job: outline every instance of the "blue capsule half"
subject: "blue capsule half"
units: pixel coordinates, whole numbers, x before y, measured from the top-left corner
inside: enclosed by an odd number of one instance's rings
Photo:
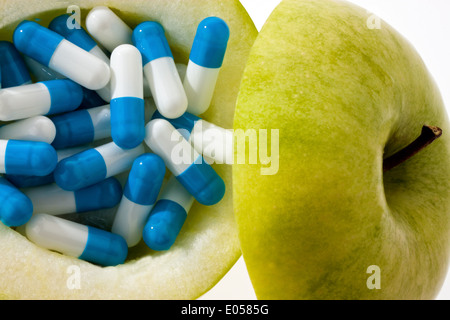
[[[122,195],[122,187],[119,181],[115,177],[111,177],[106,179],[101,182],[85,188],[78,190],[74,192],[76,207],[76,212],[83,212],[101,209],[104,208],[111,208],[115,206],[120,202]]]
[[[166,38],[164,29],[160,23],[153,21],[148,21],[142,23],[137,26],[133,32],[132,37],[133,44],[138,48],[142,55],[143,63],[144,67],[148,62],[164,57],[173,57],[170,47]]]
[[[152,249],[157,251],[168,250],[174,243],[179,234],[182,227],[187,217],[187,213],[183,207],[177,203],[171,200],[162,199],[157,202],[151,212],[143,231],[143,238],[145,243]]]
[[[4,173],[14,175],[46,176],[54,170],[58,162],[57,154],[54,148],[50,144],[43,142],[12,140],[8,140],[3,156],[4,158]]]
[[[227,24],[221,19],[217,17],[208,17],[199,23],[191,50],[189,59],[193,62],[200,66],[208,68],[220,68],[222,65],[226,50],[230,34]]]
[[[0,221],[7,226],[19,226],[25,224],[31,217],[33,213],[33,205],[30,199],[18,189],[9,182],[4,178],[0,176]]]
[[[144,121],[145,117],[145,103],[143,99],[135,97],[119,97],[111,100],[110,104],[111,110],[111,135],[114,142],[120,147],[126,149],[134,148],[141,144],[145,136],[145,125]]]
[[[32,82],[31,77],[24,60],[17,49],[11,42],[5,41],[0,41],[0,67],[2,76],[1,79],[1,88],[6,88],[20,86],[25,84],[29,84]]]

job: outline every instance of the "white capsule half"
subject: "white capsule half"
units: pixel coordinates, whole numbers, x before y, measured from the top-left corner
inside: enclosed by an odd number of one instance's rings
[[[42,116],[37,116],[14,122],[0,127],[0,139],[6,139],[36,141],[40,141],[45,142],[51,144],[56,136],[56,128],[52,121],[48,117]]]

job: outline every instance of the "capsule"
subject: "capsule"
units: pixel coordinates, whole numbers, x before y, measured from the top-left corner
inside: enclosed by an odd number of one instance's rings
[[[175,118],[179,117],[186,111],[188,104],[188,100],[186,95],[171,52],[169,45],[165,36],[163,27],[158,22],[148,22],[140,23],[133,32],[133,42],[142,55],[145,76],[148,81],[152,95],[158,110],[167,118]]]
[[[199,202],[204,205],[213,205],[220,201],[223,197],[225,192],[225,185],[222,179],[214,170],[180,133],[167,120],[161,119],[154,119],[146,125],[146,143],[152,151],[162,157],[167,167],[178,180],[195,198]]]
[[[183,85],[188,99],[188,112],[197,115],[204,113],[209,107],[211,102],[218,77],[224,58],[230,33],[227,24],[222,19],[215,17],[208,17],[202,21],[198,26],[191,50]]]
[[[213,124],[187,112],[177,119],[166,119],[156,110],[151,118],[155,119],[160,118],[168,121],[189,141],[196,151],[205,157],[208,161],[208,163],[214,162],[220,164],[233,164],[234,153],[233,148],[234,139],[233,132]]]
[[[24,194],[33,202],[33,213],[44,213],[52,215],[59,215],[69,213],[80,213],[95,210],[110,208],[114,207],[120,202],[122,195],[122,187],[118,180],[112,177],[91,186],[75,191],[67,191],[62,189],[54,183],[34,188],[23,189]]]
[[[32,21],[22,21],[15,30],[13,37],[14,43],[19,51],[63,75],[84,87],[93,90],[97,90],[106,86],[110,79],[110,70],[108,65],[102,60],[70,42],[60,35]]]
[[[52,172],[43,176],[21,175],[15,175],[11,174],[9,175],[5,175],[5,178],[18,188],[27,188],[36,187],[53,183],[54,181],[54,176]],[[62,161],[61,160],[90,148],[87,144],[85,146],[56,150],[58,162]]]
[[[169,180],[162,190],[160,197],[151,211],[143,231],[143,238],[148,247],[156,251],[167,250],[173,245],[187,217],[189,211],[194,201],[194,197],[188,192],[174,176],[170,176]]]
[[[44,142],[40,142],[16,140],[0,140],[0,173],[20,175],[26,175],[43,176],[49,174],[55,169],[57,162],[57,155],[55,149],[49,144]]]
[[[116,233],[124,237],[129,247],[132,247],[138,244],[142,237],[142,231],[148,216],[155,203],[163,182],[165,171],[165,166],[164,162],[158,155],[147,153],[136,158],[131,169],[125,186],[123,195],[112,226],[112,232]]]
[[[23,193],[17,188],[4,178],[0,176],[0,221],[7,226],[11,227],[19,226],[24,224],[29,221],[32,215],[33,211],[33,205],[30,199]]]
[[[49,115],[71,111],[79,107],[83,98],[83,90],[79,85],[70,80],[52,80],[15,87],[0,90],[0,120],[7,121],[23,119],[39,115]]]
[[[0,127],[0,139],[8,140],[12,139],[17,140],[38,141],[45,142],[51,144],[55,138],[56,134],[56,130],[55,126],[51,120],[47,117],[43,116],[36,116],[30,118],[21,120],[14,122],[8,124]]]
[[[0,88],[6,88],[19,86],[33,83],[32,82],[31,77],[24,60],[16,48],[11,42],[5,41],[0,41],[0,67],[2,76],[1,79],[1,84]]]
[[[63,149],[78,146],[102,139],[111,137],[111,128],[110,105],[105,105],[103,106],[74,111],[50,118],[56,128],[56,135],[52,144],[55,149]]]
[[[25,226],[25,232],[28,239],[37,245],[44,248],[55,251],[103,266],[115,266],[124,262],[128,253],[128,248],[124,239],[119,235],[93,227],[84,225],[55,216],[41,213],[32,216],[28,223]]]
[[[112,93],[111,106],[111,135],[113,140],[119,147],[127,149],[134,148],[143,142],[145,134],[145,123],[143,91],[143,83],[142,60],[140,52],[132,45],[125,44],[117,47],[113,52],[111,56],[111,89]]]
[[[117,146],[113,141],[104,145],[81,152],[65,159],[58,163],[54,172],[54,177],[55,181],[62,189],[72,191],[84,188],[99,182],[109,177],[114,176],[130,168],[134,160],[140,155],[144,153],[144,148],[143,143],[134,149],[123,149]]]
[[[67,22],[70,17],[71,16],[67,14],[63,14],[53,19],[50,23],[48,28],[53,31],[63,36],[65,39],[97,57],[109,65],[109,59],[103,51],[91,37],[82,27],[76,28],[69,28]],[[111,98],[110,84],[108,83],[106,86],[96,91],[99,95],[104,101],[109,102]]]

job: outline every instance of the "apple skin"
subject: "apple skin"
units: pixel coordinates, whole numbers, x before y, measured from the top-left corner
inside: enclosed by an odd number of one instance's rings
[[[221,202],[211,207],[194,204],[175,244],[167,251],[156,252],[149,249],[143,242],[129,250],[129,255],[124,265],[103,268],[81,260],[40,248],[12,229],[0,224],[0,299],[192,299],[197,298],[214,286],[233,265],[241,255],[232,206],[231,166],[215,165],[215,169],[226,183],[227,191]],[[80,6],[82,24],[90,8],[99,5],[107,5],[115,11],[132,27],[143,21],[154,20],[163,24],[176,62],[186,64],[198,24],[204,18],[215,15],[225,20],[230,28],[230,37],[224,63],[221,69],[211,107],[202,117],[225,128],[231,128],[239,85],[249,51],[257,35],[257,30],[244,8],[237,0],[192,0],[150,1],[144,0],[122,1],[117,0],[59,1],[0,0],[0,40],[11,40],[14,28],[24,19],[37,19],[44,27],[56,16],[65,13],[69,4]],[[96,221],[115,213],[115,209],[100,213],[99,219],[93,213],[91,221]]]
[[[348,2],[325,0],[284,0],[273,12],[259,34],[249,57],[238,97],[234,129],[279,129],[279,172],[274,175],[261,175],[260,170],[264,165],[233,165],[234,206],[243,256],[258,299],[432,299],[438,294],[448,270],[450,239],[450,128],[440,92],[417,52],[408,41],[383,21],[379,29],[369,29],[366,23],[371,13]],[[408,145],[419,135],[424,124],[439,126],[443,131],[443,136],[412,158],[384,174],[382,170],[383,159]],[[368,268],[374,265],[379,267],[380,289],[369,289],[367,283],[372,274]]]

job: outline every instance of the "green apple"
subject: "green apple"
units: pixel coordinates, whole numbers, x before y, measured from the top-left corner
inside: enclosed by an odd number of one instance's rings
[[[439,291],[448,269],[450,241],[450,128],[440,92],[423,62],[411,44],[383,21],[376,29],[369,21],[371,13],[348,2],[337,0],[284,0],[273,12],[259,34],[250,54],[239,92],[234,125],[234,129],[279,129],[279,171],[272,175],[262,175],[261,170],[265,165],[233,165],[233,183],[235,212],[243,254],[257,297],[261,299],[432,299]],[[399,166],[383,172],[383,161],[416,140],[424,124],[441,127],[443,136]]]
[[[226,183],[227,191],[223,200],[215,206],[207,207],[195,203],[178,239],[172,248],[165,252],[153,252],[143,243],[130,249],[126,264],[104,268],[37,247],[17,232],[0,224],[0,297],[7,299],[190,299],[198,297],[215,285],[241,255],[232,207],[231,166],[222,165],[214,167]],[[221,70],[211,107],[204,115],[205,119],[227,128],[232,128],[234,108],[242,74],[249,51],[258,32],[245,10],[238,1],[209,1],[205,0],[181,1],[147,1],[143,0],[125,1],[92,0],[88,1],[71,1],[69,4],[81,6],[81,18],[83,22],[88,10],[97,5],[106,5],[113,9],[132,27],[143,21],[158,20],[165,28],[176,62],[187,64],[190,49],[198,23],[207,16],[215,15],[225,20],[229,26],[231,35],[225,60]],[[36,19],[46,26],[53,17],[66,12],[69,2],[55,1],[1,0],[0,5],[0,39],[10,40],[15,26],[24,19]]]

